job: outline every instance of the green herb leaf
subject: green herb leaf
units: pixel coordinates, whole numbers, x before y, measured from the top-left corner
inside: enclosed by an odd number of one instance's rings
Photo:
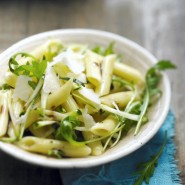
[[[75,129],[73,129],[77,126],[80,126],[81,124],[81,123],[78,118],[79,115],[81,115],[81,111],[77,110],[79,111],[76,111],[71,115],[67,117],[63,120],[62,120],[59,128],[57,129],[55,137],[56,139],[61,140],[65,139],[65,140],[74,145],[81,145],[85,143],[77,141],[78,138],[75,132]]]
[[[17,53],[10,58],[9,63],[9,67],[10,71],[18,76],[20,75],[24,75],[32,77],[36,77],[39,80],[42,76],[44,73],[47,66],[47,62],[44,58],[43,60],[39,62],[35,57],[27,53]],[[23,65],[19,64],[16,58],[19,56],[29,59],[27,63]],[[30,60],[31,58],[31,62]]]
[[[159,70],[173,69],[177,68],[176,67],[176,65],[174,65],[171,61],[165,60],[160,60],[154,67]]]
[[[28,83],[30,86],[31,87],[33,88],[31,89],[35,89],[37,85],[37,83],[33,81],[28,81]]]
[[[159,92],[161,93],[157,87],[160,81],[161,77],[160,71],[163,71],[169,69],[174,69],[177,67],[174,64],[169,61],[165,60],[162,60],[160,61],[155,65],[149,69],[146,75],[146,79],[147,87],[149,91],[150,96],[154,96],[154,95],[159,93]],[[154,93],[155,92],[157,93]]]
[[[96,46],[96,47],[92,49],[92,51],[98,54],[105,56],[112,54],[114,54],[115,53],[113,49],[114,48],[114,44],[116,43],[112,42],[107,46],[109,47],[105,48],[104,48],[100,46]]]
[[[114,82],[119,83],[120,87],[125,87],[129,89],[132,89],[132,91],[134,87],[133,84],[119,77],[115,76],[112,78],[112,83],[116,83]]]
[[[33,56],[27,53],[20,52],[15,54],[10,58],[9,63],[9,67],[10,71],[18,76],[20,75],[20,71],[22,73],[24,71],[23,68],[20,67],[20,65],[17,60],[17,56],[18,58],[19,56],[23,58],[27,58],[28,60],[29,61],[30,59],[34,61],[37,61],[37,59]],[[30,63],[28,62],[27,62],[28,65]]]
[[[33,73],[34,76],[38,79],[40,79],[44,73],[47,66],[47,62],[44,58],[42,61],[38,63],[39,62],[32,62],[31,68],[30,72]]]
[[[158,160],[162,154],[163,151],[165,147],[167,140],[167,132],[166,130],[164,140],[162,145],[157,153],[153,156],[151,158],[149,161],[142,163],[138,165],[138,172],[137,172],[139,175],[138,179],[135,181],[134,185],[141,185],[144,180],[148,185],[149,183],[150,177],[154,174],[155,168],[158,164]]]
[[[142,109],[140,114],[140,118],[137,124],[135,132],[135,134],[136,136],[139,131],[143,118],[143,117],[146,113],[148,107],[151,102],[152,99],[158,95],[159,98],[162,94],[161,90],[158,87],[158,85],[161,79],[161,74],[160,72],[164,70],[171,69],[173,69],[177,67],[172,63],[170,61],[162,60],[148,70],[145,78],[146,80],[146,87],[144,92],[144,96],[142,105]],[[157,100],[156,98],[155,101]]]
[[[134,135],[138,135],[136,134],[138,133],[142,123],[143,118],[146,113],[149,103],[149,99],[150,100],[148,88],[146,88],[145,91],[143,101],[143,103],[141,107],[141,111],[138,122],[137,123],[137,124]]]

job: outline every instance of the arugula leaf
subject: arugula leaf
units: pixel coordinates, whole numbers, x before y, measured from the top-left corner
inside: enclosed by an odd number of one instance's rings
[[[146,79],[147,87],[149,91],[150,96],[154,96],[156,94],[161,93],[159,89],[157,87],[158,83],[159,84],[161,77],[160,71],[163,71],[169,69],[174,69],[177,67],[174,64],[169,61],[165,60],[162,60],[160,61],[155,65],[149,69],[146,75]]]
[[[38,61],[35,57],[27,53],[17,53],[11,57],[9,61],[9,67],[10,71],[18,76],[20,75],[24,75],[32,77],[36,77],[38,81],[41,78],[44,73],[47,66],[47,62],[44,57],[42,61]],[[28,59],[28,61],[26,64],[22,65],[19,64],[16,58],[19,56],[24,57]],[[31,63],[29,60],[29,59],[31,59]]]
[[[33,76],[37,80],[33,79],[29,81],[28,80],[28,84],[33,88],[31,89],[35,89],[39,81],[42,77],[45,72],[47,66],[47,62],[45,58],[45,57],[40,61],[39,61],[33,56],[27,53],[17,53],[11,57],[9,61],[9,68],[11,72],[18,76],[21,75],[25,75],[33,78]],[[28,59],[27,63],[22,65],[18,63],[17,58],[18,57],[23,57]]]
[[[35,89],[37,85],[37,83],[33,81],[28,81],[28,83],[30,86],[31,87],[33,88],[31,89]]]
[[[18,63],[16,58],[19,56],[22,57],[30,59],[34,61],[38,60],[33,56],[27,53],[20,52],[15,54],[9,59],[9,67],[10,71],[18,76],[20,75],[19,72],[21,72],[23,69],[22,68],[18,69],[19,67],[19,63]],[[28,61],[27,63],[29,63]]]
[[[108,46],[107,48],[104,48],[100,46],[96,46],[96,47],[92,49],[92,51],[98,54],[105,56],[112,54],[114,54],[115,53],[113,49],[115,43],[113,42],[111,42]]]
[[[141,128],[143,118],[146,113],[149,103],[150,99],[148,88],[146,88],[145,91],[143,101],[141,108],[141,112],[139,116],[139,119],[137,123],[134,135],[137,135],[138,131],[139,133],[140,126]]]
[[[142,163],[138,165],[138,170],[137,174],[139,174],[140,175],[136,181],[135,181],[134,185],[141,185],[144,180],[148,185],[149,183],[150,177],[154,174],[155,168],[158,164],[158,160],[162,154],[163,151],[165,147],[167,140],[167,132],[166,130],[163,143],[158,152],[153,156],[151,158],[149,161]]]
[[[30,72],[31,75],[29,76],[34,76],[38,79],[40,79],[44,73],[47,66],[47,62],[44,58],[41,62],[34,61],[29,65],[25,65],[21,66],[24,67],[22,68]]]
[[[143,102],[139,101],[136,101],[132,102],[128,107],[127,106],[125,111],[130,112],[128,113],[139,115],[141,112],[141,108],[142,104],[141,103]],[[136,121],[128,119],[122,118],[124,117],[119,117],[120,121],[121,122],[125,125],[123,129],[126,133],[134,126],[136,125]],[[142,120],[143,123],[146,119],[143,119],[145,120]]]
[[[129,89],[132,89],[133,91],[134,87],[133,84],[119,77],[115,76],[112,78],[112,83],[116,82],[120,84],[120,87],[125,87]]]
[[[161,73],[159,72],[169,69],[175,69],[176,67],[174,64],[169,61],[165,60],[162,60],[148,70],[145,78],[146,82],[146,87],[144,91],[144,96],[141,111],[139,120],[137,123],[137,124],[134,135],[137,135],[141,126],[144,115],[145,115],[150,102],[151,102],[152,98],[156,97],[157,95],[161,95],[162,93],[160,89],[159,90],[158,85],[161,79]]]
[[[75,132],[75,129],[73,129],[77,126],[80,126],[81,124],[81,123],[78,118],[79,115],[81,115],[81,111],[77,110],[79,111],[76,111],[71,115],[67,117],[63,120],[61,122],[60,126],[57,130],[55,135],[55,139],[61,140],[65,139],[67,141],[71,144],[76,145],[82,145],[85,143],[77,141],[78,138]]]
[[[174,69],[176,68],[176,64],[175,66],[171,61],[167,60],[161,60],[153,67],[159,70]]]

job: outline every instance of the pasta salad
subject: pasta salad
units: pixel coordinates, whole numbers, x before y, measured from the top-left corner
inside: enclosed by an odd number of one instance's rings
[[[0,140],[4,142],[10,142],[27,151],[60,158],[63,157],[85,157],[91,155],[101,155],[108,148],[114,147],[131,129],[135,129],[134,135],[137,135],[142,125],[148,121],[147,112],[148,107],[156,98],[160,97],[161,93],[157,86],[161,76],[159,71],[168,68],[175,67],[168,61],[161,61],[151,68],[150,68],[145,76],[136,69],[121,62],[121,58],[119,54],[115,53],[113,47],[115,43],[111,43],[105,48],[99,46],[92,48],[84,44],[63,44],[60,40],[52,39],[28,53],[24,52],[15,53],[9,60],[8,68],[1,83],[0,90]]]

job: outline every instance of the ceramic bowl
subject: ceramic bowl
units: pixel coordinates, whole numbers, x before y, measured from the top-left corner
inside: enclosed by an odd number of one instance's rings
[[[0,142],[0,149],[9,154],[19,159],[30,163],[48,167],[59,168],[75,168],[90,167],[100,165],[118,159],[127,155],[135,151],[141,147],[153,137],[162,125],[167,115],[169,109],[170,99],[170,85],[167,76],[163,73],[162,78],[160,85],[163,94],[159,101],[155,105],[151,107],[148,113],[149,115],[149,121],[147,124],[143,125],[138,135],[133,137],[133,132],[129,134],[124,138],[114,147],[108,150],[103,154],[99,156],[92,156],[84,158],[67,158],[59,159],[51,158],[44,156],[27,152],[11,144]],[[123,57],[123,62],[137,68],[139,70],[144,74],[148,68],[156,63],[157,59],[150,53],[148,51],[132,41],[125,38],[121,36],[115,34],[102,31],[85,29],[64,29],[62,30],[57,30],[41,33],[27,38],[15,44],[9,48],[0,55],[0,73],[2,74],[7,67],[7,62],[12,55],[17,52],[22,51],[28,51],[45,42],[51,37],[61,39],[63,42],[68,43],[74,42],[87,44],[91,47],[98,45],[107,46],[110,42],[115,41],[115,49],[116,53],[120,53]]]

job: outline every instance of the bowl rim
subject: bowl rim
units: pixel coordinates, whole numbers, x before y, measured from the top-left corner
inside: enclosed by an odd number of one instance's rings
[[[41,160],[41,158],[34,157],[26,154],[28,152],[22,152],[20,156],[20,152],[15,152],[13,153],[11,148],[7,147],[7,143],[0,142],[0,149],[6,153],[16,158],[29,163],[46,167],[57,168],[83,168],[96,166],[104,164],[118,159],[126,156],[130,154],[138,149],[145,144],[155,135],[162,125],[168,113],[170,105],[171,93],[170,83],[167,75],[163,73],[163,78],[164,86],[166,94],[165,99],[165,105],[163,110],[157,123],[153,128],[153,130],[150,134],[146,135],[139,140],[139,142],[136,142],[134,146],[127,148],[127,151],[123,153],[121,152],[116,154],[112,154],[104,158],[97,159],[98,155],[96,158],[85,158],[90,160],[88,161],[76,161],[74,162],[70,160],[60,160],[56,159],[50,160],[46,157]],[[37,40],[43,39],[47,37],[52,35],[69,34],[86,34],[114,39],[126,43],[133,48],[134,48],[144,55],[150,58],[151,63],[155,64],[158,60],[148,51],[144,48],[138,44],[124,37],[110,32],[93,29],[83,29],[75,28],[73,29],[61,29],[43,32],[30,36],[17,42],[0,54],[0,59],[5,57],[11,53],[22,45],[28,44]]]

